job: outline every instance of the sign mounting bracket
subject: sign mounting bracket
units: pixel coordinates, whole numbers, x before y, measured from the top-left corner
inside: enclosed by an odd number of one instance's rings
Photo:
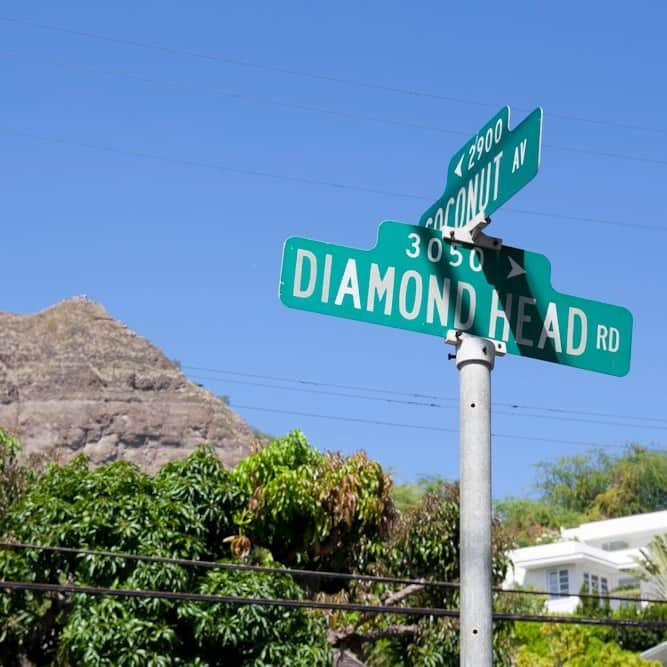
[[[450,344],[455,346],[459,346],[464,338],[472,337],[472,335],[459,330],[448,330],[444,340],[445,344]],[[495,356],[503,356],[507,354],[507,348],[505,342],[491,339],[487,339],[495,349]]]
[[[442,227],[441,230],[443,239],[474,245],[484,248],[495,250],[500,250],[502,247],[502,239],[486,235],[482,230],[491,223],[491,218],[486,216],[483,210],[462,227]]]

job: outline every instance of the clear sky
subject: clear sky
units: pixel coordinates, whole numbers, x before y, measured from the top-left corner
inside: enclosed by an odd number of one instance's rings
[[[405,481],[424,475],[458,476],[457,370],[438,337],[287,309],[277,297],[283,243],[291,235],[360,248],[372,248],[380,221],[389,219],[414,224],[443,191],[449,158],[506,103],[512,107],[512,127],[539,104],[544,110],[542,162],[538,177],[495,213],[489,231],[513,246],[545,254],[552,262],[552,285],[560,292],[625,306],[635,315],[631,373],[620,378],[514,356],[500,358],[493,373],[493,490],[496,497],[531,494],[536,462],[602,445],[615,454],[632,441],[662,448],[665,441],[665,291],[667,144],[664,31],[667,9],[659,2],[554,3],[254,2],[45,3],[5,0],[0,11],[0,205],[4,285],[0,310],[33,313],[72,295],[86,294],[182,364],[191,379],[230,397],[232,407],[257,428],[276,436],[300,427],[317,447],[351,452],[361,447]]]

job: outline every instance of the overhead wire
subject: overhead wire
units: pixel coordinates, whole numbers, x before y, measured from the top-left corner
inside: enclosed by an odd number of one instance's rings
[[[228,98],[259,105],[266,105],[341,118],[378,124],[468,137],[470,133],[462,130],[361,114],[334,109],[249,95],[198,84],[163,80],[127,72],[54,61],[49,58],[48,65],[65,68],[74,67],[81,71],[124,79],[152,85],[159,85]],[[544,148],[584,155],[667,166],[667,160],[655,158],[553,144],[543,143]],[[11,53],[5,50],[4,54]]]
[[[3,15],[0,20],[9,23],[27,25],[35,28],[128,46],[209,61],[220,62],[225,64],[329,82],[408,96],[489,108],[497,108],[496,104],[484,101],[456,97],[433,92],[359,80],[246,60],[186,49],[150,43],[144,41],[61,27],[21,18]],[[596,125],[661,134],[667,134],[667,130],[662,128],[562,113],[552,113],[551,116],[564,120]],[[528,112],[533,110],[516,106],[516,110]]]
[[[436,401],[458,401],[453,397],[440,397],[435,395],[396,391],[387,389],[330,383],[254,373],[207,368],[206,372],[225,373],[241,377],[264,378],[281,382],[289,382],[306,385],[339,387],[399,396],[404,395],[436,400],[421,401],[377,396],[365,396],[342,391],[322,391],[305,387],[296,387],[223,378],[201,378],[195,374],[190,377],[195,380],[212,380],[217,382],[241,384],[282,391],[295,391],[318,395],[388,402],[392,404],[441,409],[456,409],[454,405],[445,405]],[[494,405],[510,408],[514,410],[536,410],[553,414],[539,414],[513,411],[495,410],[495,415],[578,423],[603,426],[617,426],[627,428],[651,428],[655,430],[667,430],[665,426],[629,422],[609,421],[610,414],[526,405],[494,401]],[[450,433],[458,433],[458,428],[359,417],[292,410],[269,406],[242,404],[225,397],[225,401],[230,407],[255,411],[352,423],[356,423],[414,430]],[[542,442],[600,449],[627,449],[629,445],[595,441],[563,439],[495,432],[493,437],[515,441]],[[143,396],[105,390],[105,396],[110,400],[117,400],[128,403],[150,403]],[[619,414],[618,419],[653,421],[664,424],[664,419]],[[67,362],[59,366],[89,368],[89,363]],[[606,421],[580,418],[569,414],[598,416]],[[195,398],[179,397],[177,403],[196,403]],[[78,400],[98,400],[75,393]],[[205,367],[182,365],[181,368],[198,369]],[[201,383],[197,382],[197,386],[204,387]]]
[[[344,603],[278,598],[260,598],[167,591],[99,587],[19,581],[0,580],[0,589],[33,591],[135,598],[161,599],[219,604],[246,605],[270,607],[302,608],[329,611],[341,611],[360,612],[366,614],[378,614],[459,618],[459,610],[438,608],[402,607],[353,603]],[[561,616],[547,615],[493,612],[493,619],[499,621],[517,621],[558,624],[584,625],[667,629],[667,622],[647,619],[637,620],[601,617]]]
[[[310,412],[289,410],[277,408],[242,404],[234,402],[233,407],[241,409],[304,417],[316,418],[325,420],[386,426],[397,428],[432,431],[436,432],[459,433],[459,429],[435,426],[361,418]],[[496,438],[510,439],[516,441],[541,442],[577,446],[582,446],[600,449],[627,449],[627,445],[619,444],[602,443],[590,441],[559,439],[540,436],[529,436],[492,432],[491,435]]]
[[[408,586],[419,585],[429,588],[451,589],[456,590],[460,589],[460,583],[432,579],[374,575],[283,567],[276,567],[239,563],[199,560],[141,554],[118,551],[110,551],[50,545],[43,545],[3,540],[0,543],[0,548],[25,550],[35,550],[70,554],[80,556],[88,556],[173,565],[205,569],[232,571],[246,571],[295,577],[366,582]],[[667,604],[666,599],[596,593],[570,593],[545,591],[532,589],[518,589],[493,586],[491,590],[497,594],[560,597],[578,597],[584,599],[640,603],[647,602],[659,604]]]
[[[240,175],[294,183],[311,186],[331,188],[343,191],[348,191],[427,202],[432,202],[435,197],[383,189],[351,183],[320,179],[262,170],[245,168],[223,163],[183,158],[126,148],[121,148],[13,128],[0,125],[0,132],[9,136],[55,144],[70,145],[85,149],[127,157],[131,157],[178,165],[182,167],[207,169]],[[505,211],[522,215],[533,215],[550,218],[604,225],[619,226],[627,229],[627,222],[583,216],[575,216],[538,210],[504,207]],[[642,229],[666,233],[667,227],[632,221],[632,226],[636,229]]]
[[[206,376],[192,375],[191,378],[198,380],[237,384],[262,388],[274,389],[318,395],[380,402],[417,407],[458,410],[458,405],[446,405],[442,403],[400,399],[380,396],[365,396],[361,394],[353,394],[344,392],[313,389],[233,379]],[[649,428],[655,430],[667,430],[667,425],[661,426],[650,424],[640,424],[615,421],[602,421],[564,415],[546,415],[522,412],[509,412],[501,410],[494,412],[494,415],[510,416],[557,421],[598,425],[643,428]],[[444,399],[453,401],[456,399]]]
[[[337,389],[385,394],[393,396],[402,396],[429,401],[449,401],[458,403],[458,397],[423,393],[414,391],[396,390],[365,385],[332,383],[320,380],[271,375],[185,364],[180,364],[183,369],[208,372],[223,375],[228,375],[304,385],[315,387],[331,387]],[[516,409],[526,409],[565,414],[606,418],[612,418],[661,423],[667,424],[667,418],[612,413],[526,404],[515,402],[504,402],[494,401],[492,405]]]

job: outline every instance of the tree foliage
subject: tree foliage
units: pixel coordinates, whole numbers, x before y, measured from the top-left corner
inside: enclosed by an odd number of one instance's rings
[[[21,448],[19,440],[12,434],[0,428],[0,534],[3,530],[6,518],[10,507],[15,504],[27,488],[34,475],[29,468],[19,463],[18,458]]]
[[[655,596],[664,601],[667,601],[667,535],[658,535],[652,541],[646,549],[641,550],[642,558],[639,560],[637,569],[640,576],[649,583],[651,591],[651,595]]]
[[[554,506],[543,500],[534,500],[510,497],[496,504],[496,510],[503,525],[514,546],[521,547],[551,542],[560,538],[560,526],[574,525],[584,519],[583,515]]]
[[[538,463],[538,488],[542,494],[542,499],[552,507],[582,514],[590,520],[604,519],[667,509],[667,451],[653,450],[635,444],[628,447],[624,453],[617,457],[613,457],[600,450],[595,450],[588,455],[563,457],[558,458],[555,463]]]
[[[660,663],[643,661],[636,653],[623,649],[616,643],[610,640],[606,628],[597,626],[565,625],[550,623],[541,624],[520,622],[516,624],[514,641],[517,647],[513,659],[513,666],[518,667],[589,667],[647,667],[651,665],[660,667]]]
[[[233,474],[225,470],[210,448],[202,446],[186,459],[167,464],[152,478],[128,463],[116,462],[92,470],[82,456],[63,466],[52,465],[8,508],[4,531],[19,542],[207,560],[230,560],[241,537],[239,519],[252,517],[243,524],[256,541],[251,557],[276,566],[270,553],[284,546],[275,530],[259,528],[261,522],[252,501],[278,476],[266,455],[258,457],[266,476],[241,484],[243,471]],[[330,665],[331,657],[324,619],[301,609],[176,602],[158,599],[137,599],[15,591],[0,595],[0,651],[5,665],[19,664],[23,657],[38,665],[63,664],[92,665],[295,665]],[[291,577],[248,572],[209,571],[168,564],[141,562],[113,558],[16,549],[0,551],[0,576],[5,579],[124,588],[299,599],[305,593]],[[301,476],[311,480],[314,468],[342,478],[351,470],[367,475],[361,458],[333,463],[308,446],[297,432],[274,446],[285,454],[279,467],[284,472],[307,462]],[[366,528],[378,525],[366,498],[343,518],[351,523],[348,539],[360,541]],[[297,520],[294,507],[279,504],[262,519],[284,526],[294,522],[295,541]],[[295,448],[303,451],[303,462],[290,457]],[[380,499],[375,506],[379,515],[387,512]],[[328,537],[326,530],[318,525],[320,537]]]
[[[585,455],[559,457],[555,461],[538,463],[536,489],[539,495],[536,500],[509,498],[497,503],[497,509],[516,546],[527,546],[557,539],[560,527],[570,527],[586,521],[594,521],[662,510],[667,509],[667,453],[663,450],[652,450],[634,443],[618,456],[612,456],[600,450],[594,450]]]
[[[444,582],[459,583],[459,485],[441,481],[431,486],[429,491],[423,495],[419,506],[403,514],[388,539],[384,550],[376,561],[376,567],[381,574],[413,579],[433,579]],[[346,624],[348,637],[370,636],[379,633],[384,633],[382,640],[363,645],[343,641],[343,645],[357,650],[371,667],[397,666],[412,667],[443,667],[458,663],[459,647],[458,621],[454,619],[441,619],[428,617],[371,616],[361,618],[339,617],[334,624],[344,638]],[[398,591],[385,585],[358,586],[358,595],[369,601],[397,606],[412,606],[457,609],[460,602],[457,587],[408,586]],[[493,581],[497,585],[504,579],[507,565],[505,554],[507,542],[500,528],[496,523],[494,533]],[[496,623],[494,641],[495,665],[509,664],[508,643],[509,625]]]
[[[235,516],[235,522],[252,543],[269,547],[276,559],[286,564],[347,571],[360,565],[364,557],[363,546],[386,539],[396,515],[391,500],[391,481],[378,463],[370,460],[362,451],[346,458],[338,454],[321,454],[312,448],[301,433],[295,432],[283,439],[276,440],[259,452],[243,460],[231,473],[231,477],[250,499]]]

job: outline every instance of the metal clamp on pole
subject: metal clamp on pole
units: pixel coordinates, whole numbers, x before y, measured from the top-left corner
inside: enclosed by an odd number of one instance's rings
[[[471,337],[471,335],[461,331],[455,330],[449,330],[444,339],[447,344],[458,346],[464,337]],[[506,344],[503,341],[489,340],[488,341],[494,348],[495,352],[495,356],[504,356],[507,352]]]
[[[483,210],[462,227],[442,227],[441,230],[443,239],[458,241],[462,243],[470,244],[489,249],[500,250],[502,246],[502,239],[495,237],[488,236],[481,231],[491,223],[491,218],[486,216]]]

